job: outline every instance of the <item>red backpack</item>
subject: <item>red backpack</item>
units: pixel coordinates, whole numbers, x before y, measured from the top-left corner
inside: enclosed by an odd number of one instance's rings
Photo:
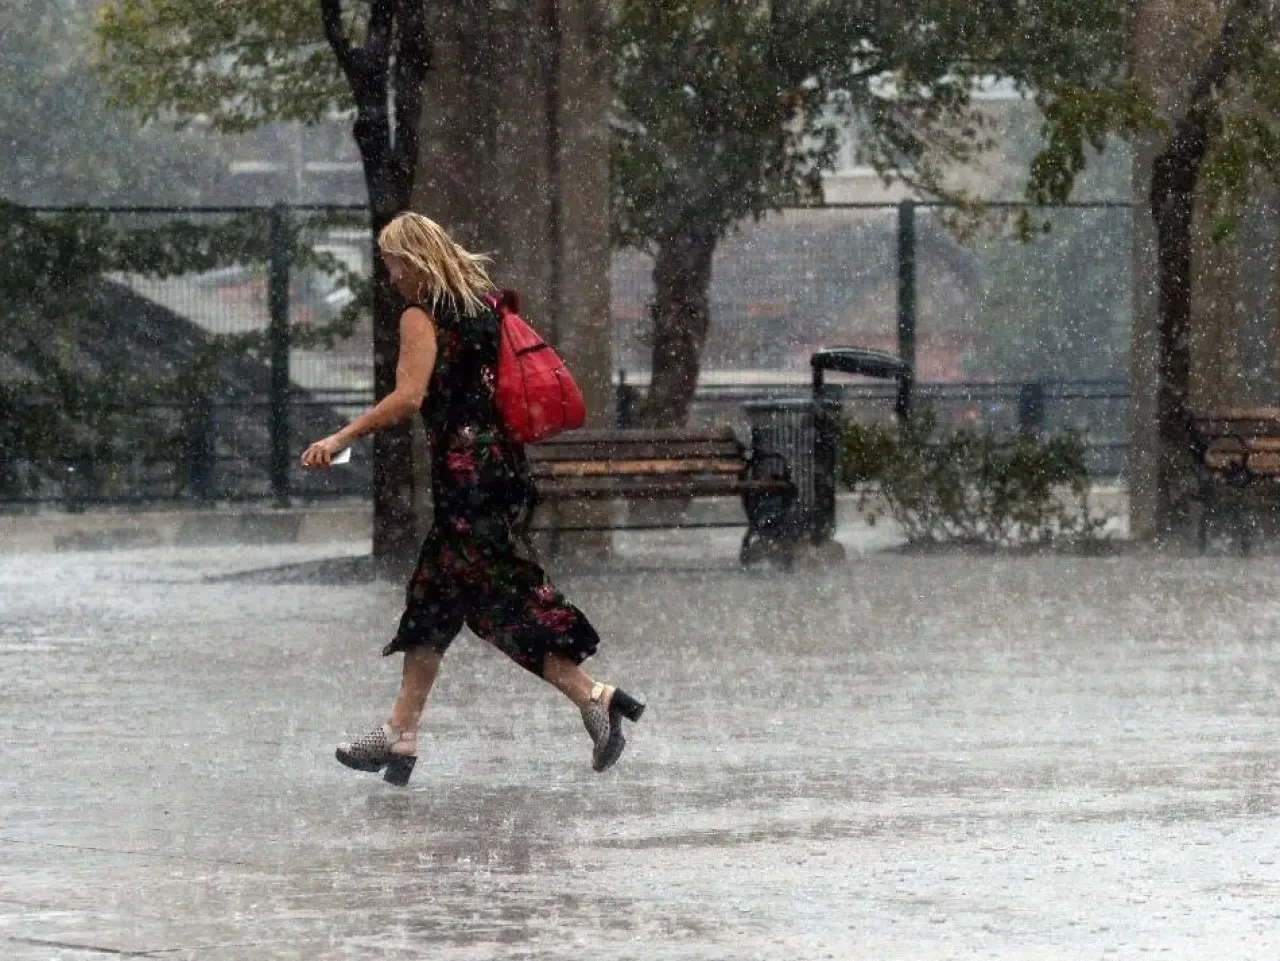
[[[581,393],[562,360],[551,346],[519,316],[519,299],[515,291],[503,290],[488,300],[498,313],[500,322],[500,338],[495,393],[496,406],[512,438],[520,444],[536,443],[563,432],[580,428],[585,421],[586,411]]]

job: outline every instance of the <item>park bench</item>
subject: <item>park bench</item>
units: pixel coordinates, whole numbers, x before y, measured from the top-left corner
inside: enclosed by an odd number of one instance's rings
[[[789,569],[800,534],[794,527],[791,508],[797,494],[788,463],[779,454],[747,450],[731,429],[661,429],[629,428],[573,431],[527,448],[537,496],[526,530],[539,530],[533,524],[539,505],[617,502],[670,502],[686,504],[695,498],[740,497],[746,514],[746,530],[739,553],[743,566],[768,558]],[[593,521],[547,527],[553,534],[569,531],[727,526],[723,523],[688,523],[682,510],[675,510],[665,521],[618,525],[601,511]]]
[[[1201,503],[1198,536],[1200,551],[1207,547],[1209,523],[1214,517],[1228,515],[1236,529],[1240,552],[1246,556],[1252,548],[1248,510],[1280,495],[1280,407],[1228,408],[1198,412],[1191,418],[1198,480],[1196,497]]]

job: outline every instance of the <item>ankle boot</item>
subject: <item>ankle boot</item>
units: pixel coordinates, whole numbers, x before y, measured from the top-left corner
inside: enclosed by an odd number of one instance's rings
[[[397,786],[406,786],[416,762],[416,734],[402,731],[385,724],[351,742],[339,744],[334,755],[340,763],[355,770],[374,772],[384,770],[384,781]]]
[[[625,737],[622,730],[622,721],[624,717],[635,723],[639,720],[645,709],[645,704],[619,689],[596,682],[592,689],[589,701],[581,710],[584,725],[594,744],[592,764],[594,771],[601,772],[608,769],[618,760],[625,746]]]

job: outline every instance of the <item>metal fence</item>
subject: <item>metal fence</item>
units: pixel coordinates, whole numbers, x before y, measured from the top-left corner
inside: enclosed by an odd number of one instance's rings
[[[67,464],[57,491],[26,498],[11,498],[9,503],[55,503],[73,511],[97,504],[149,504],[175,502],[281,501],[278,476],[272,468],[271,397],[263,395],[212,401],[198,408],[175,404],[156,404],[143,413],[151,424],[163,425],[181,439],[166,458],[137,457],[112,464],[109,477],[93,464]],[[914,402],[934,410],[942,429],[990,430],[996,434],[1078,432],[1084,439],[1091,476],[1101,479],[1125,478],[1127,391],[1122,381],[1081,382],[917,383]],[[731,425],[744,440],[750,437],[749,405],[762,402],[809,399],[809,387],[742,383],[698,389],[690,421],[700,425]],[[285,466],[287,498],[302,503],[337,498],[369,498],[372,492],[371,446],[364,440],[349,465],[326,472],[304,471],[292,453]],[[369,391],[294,393],[289,402],[289,436],[301,443],[332,431],[373,402]],[[893,415],[894,387],[882,384],[829,385],[824,395],[839,402],[843,418],[864,422],[883,422]],[[618,412],[643,400],[634,384],[617,384]]]
[[[1131,211],[1127,204],[1098,202],[1043,209],[1008,204],[994,205],[987,220],[956,226],[954,208],[932,204],[849,204],[787,210],[743,225],[717,245],[709,294],[712,321],[701,362],[714,381],[762,382],[789,374],[807,380],[809,356],[823,346],[847,344],[892,351],[910,362],[918,380],[944,383],[1112,379],[1126,375],[1130,325],[1129,258]],[[642,381],[650,365],[653,258],[632,250],[615,254],[611,279],[615,367]],[[1025,239],[1015,230],[1018,216],[1026,213],[1031,232]]]
[[[331,326],[358,293],[353,287],[370,272],[370,243],[361,208],[43,208],[26,211],[41,224],[66,223],[69,249],[83,236],[96,242],[153,244],[161,261],[166,246],[186,246],[201,268],[175,273],[172,265],[147,269],[147,258],[121,257],[126,264],[141,260],[139,268],[104,269],[92,278],[78,277],[80,299],[94,305],[87,320],[79,321],[64,352],[77,377],[128,367],[127,375],[145,399],[102,403],[91,418],[116,431],[110,442],[97,444],[92,459],[72,452],[39,470],[26,470],[20,490],[0,488],[0,500],[11,503],[56,502],[72,507],[94,503],[272,499],[283,505],[295,497],[368,496],[371,476],[367,461],[327,475],[303,473],[297,465],[298,444],[338,427],[353,411],[367,405],[372,385],[372,340],[368,317],[359,318],[351,331],[322,346],[306,335]],[[19,387],[39,366],[23,355],[19,338],[7,338],[0,375],[16,367]],[[177,387],[220,345],[217,362],[189,387]],[[86,252],[67,249],[69,259]],[[209,254],[223,244],[227,253]]]
[[[982,382],[916,383],[913,391],[915,409],[927,407],[935,414],[940,429],[990,431],[999,436],[1030,433],[1051,435],[1072,431],[1080,435],[1085,443],[1090,474],[1099,478],[1124,478],[1127,451],[1128,383],[1117,379],[1089,381]],[[809,383],[786,385],[738,382],[698,388],[690,419],[697,425],[730,425],[745,438],[751,428],[745,405],[770,401],[807,400],[813,395]],[[864,423],[889,422],[893,413],[895,388],[891,383],[828,383],[823,395],[840,403],[841,417]],[[625,412],[637,410],[643,401],[643,389],[625,380],[616,384],[620,426],[630,422]]]
[[[937,204],[839,205],[784,211],[744,227],[721,243],[715,258],[711,294],[713,323],[691,419],[746,427],[745,402],[808,396],[808,356],[820,347],[844,343],[892,350],[915,364],[917,401],[931,405],[943,425],[1010,430],[1033,422],[1048,432],[1071,428],[1085,434],[1095,474],[1123,475],[1127,394],[1122,374],[1128,345],[1127,204],[1085,204],[1032,212],[1055,227],[1028,244],[999,224],[988,224],[963,243],[945,219],[954,212]],[[371,332],[366,320],[331,348],[309,349],[290,342],[290,331],[328,322],[353,296],[338,276],[291,260],[287,232],[301,229],[309,248],[327,254],[357,274],[368,275],[370,251],[366,228],[333,222],[361,214],[354,208],[278,208],[42,210],[40,216],[90,215],[134,227],[180,220],[211,225],[251,214],[261,226],[260,256],[208,271],[161,278],[119,272],[100,279],[117,294],[101,323],[113,338],[135,336],[133,319],[146,315],[149,333],[136,333],[141,367],[167,364],[165,337],[174,344],[254,331],[267,335],[266,353],[243,358],[218,387],[198,397],[132,412],[177,439],[164,458],[127,455],[104,471],[71,464],[25,499],[69,503],[273,499],[369,496],[368,453],[359,450],[350,467],[325,474],[302,472],[295,462],[303,444],[336,426],[372,400]],[[615,369],[626,372],[618,393],[621,420],[642,401],[647,375],[652,259],[641,253],[618,252],[612,268]],[[848,416],[871,419],[889,415],[892,386],[849,382],[832,386]]]

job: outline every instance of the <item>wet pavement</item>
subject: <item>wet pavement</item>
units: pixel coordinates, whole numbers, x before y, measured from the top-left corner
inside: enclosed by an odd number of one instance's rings
[[[564,584],[607,641],[592,670],[649,697],[627,752],[612,772],[595,776],[575,710],[545,687],[472,638],[451,651],[424,723],[421,758],[407,791],[338,767],[332,745],[378,721],[394,690],[398,663],[376,656],[394,626],[400,591],[395,587],[208,581],[209,575],[357,551],[359,545],[9,555],[0,559],[0,959],[1273,959],[1280,956],[1280,559],[907,557],[879,552],[791,576],[751,575],[733,569],[732,542],[717,535],[691,542],[730,548],[707,561],[574,576]]]

